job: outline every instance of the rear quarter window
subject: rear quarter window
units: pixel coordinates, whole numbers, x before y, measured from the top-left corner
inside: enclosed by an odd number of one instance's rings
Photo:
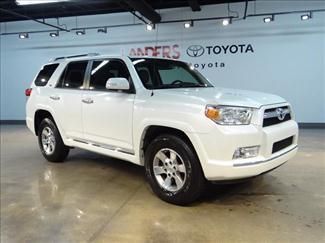
[[[35,83],[36,86],[45,86],[48,82],[51,77],[59,65],[60,64],[48,64],[50,65],[45,65],[39,73],[36,78],[34,83]]]

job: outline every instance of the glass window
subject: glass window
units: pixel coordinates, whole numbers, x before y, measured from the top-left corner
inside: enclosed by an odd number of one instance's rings
[[[45,86],[48,82],[51,77],[59,65],[60,64],[48,64],[50,65],[45,65],[42,69],[37,76],[35,80],[35,85],[38,86]]]
[[[84,79],[85,73],[87,67],[88,61],[82,61],[78,62],[72,62],[68,64],[61,78],[57,87],[64,88],[81,89],[83,86]]]
[[[92,67],[90,75],[90,89],[97,89],[101,90],[106,89],[106,83],[109,78],[117,77],[121,77],[125,78],[130,82],[131,80],[129,72],[126,66],[123,61],[119,60],[115,60],[113,59],[111,60],[98,60],[94,61]]]
[[[184,82],[193,84],[197,84],[198,83],[194,76],[192,75],[186,70],[183,67],[179,66],[170,66],[170,67],[163,69],[158,69],[159,75],[164,84],[172,84],[178,82],[178,81],[184,83]]]
[[[178,88],[205,87],[213,87],[199,72],[192,68],[186,63],[179,61],[159,59],[145,58],[132,58],[133,63],[138,74],[144,86],[148,89],[155,89]]]

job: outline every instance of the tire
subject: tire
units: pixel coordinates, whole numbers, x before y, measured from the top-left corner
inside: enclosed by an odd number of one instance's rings
[[[69,147],[65,146],[63,142],[60,134],[54,122],[50,119],[48,118],[44,118],[40,124],[38,132],[38,141],[40,149],[43,155],[48,161],[57,163],[59,162],[63,162],[67,156],[69,152]]]
[[[197,199],[200,195],[204,188],[205,180],[199,160],[196,154],[191,147],[187,143],[177,136],[166,134],[167,135],[162,135],[153,140],[145,151],[145,166],[147,179],[153,191],[158,197],[167,202],[170,203],[183,206],[189,204]]]

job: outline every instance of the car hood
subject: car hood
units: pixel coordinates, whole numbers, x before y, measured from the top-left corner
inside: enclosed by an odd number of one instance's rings
[[[182,88],[168,89],[156,90],[154,91],[166,96],[174,96],[177,100],[182,101],[189,99],[195,100],[200,103],[216,105],[240,106],[258,108],[264,105],[266,105],[286,102],[287,101],[278,96],[266,93],[260,92],[242,90],[221,88],[213,87],[207,87],[205,88]],[[186,99],[183,99],[185,95]]]

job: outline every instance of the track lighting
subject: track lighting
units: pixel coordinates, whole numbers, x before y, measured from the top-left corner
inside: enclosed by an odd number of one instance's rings
[[[270,16],[272,17],[265,17],[264,19],[264,23],[269,23],[273,21],[274,21],[274,16]]]
[[[56,32],[52,32],[49,34],[51,38],[52,37],[58,37],[59,36],[59,32],[58,31]]]
[[[155,24],[151,23],[152,24],[147,24],[146,26],[146,30],[149,31],[151,31],[155,29]]]
[[[188,28],[193,27],[194,23],[193,20],[189,21],[184,23],[184,28]]]
[[[82,30],[78,30],[76,31],[76,35],[85,35],[85,30],[84,29]]]
[[[311,19],[311,12],[308,14],[301,15],[301,19],[302,21]]]
[[[231,24],[231,18],[227,19],[224,19],[222,22],[223,27],[224,26],[229,26],[227,25]]]
[[[107,33],[107,27],[102,27],[104,28],[98,28],[97,32],[100,33]]]
[[[29,34],[27,33],[20,33],[19,36],[20,39],[25,39],[29,38]]]

